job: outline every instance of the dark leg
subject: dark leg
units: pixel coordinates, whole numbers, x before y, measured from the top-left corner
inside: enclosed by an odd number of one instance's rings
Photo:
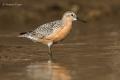
[[[50,60],[52,61],[52,55],[51,46],[48,47],[49,49],[48,55],[49,59]]]
[[[51,43],[48,43],[49,52],[48,53],[49,60],[52,61],[52,53],[51,49],[53,42],[49,42]]]

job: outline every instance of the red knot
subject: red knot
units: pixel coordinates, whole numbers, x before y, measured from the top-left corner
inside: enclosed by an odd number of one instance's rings
[[[65,12],[62,18],[63,19],[53,21],[42,25],[38,27],[38,28],[32,31],[26,32],[20,34],[19,37],[25,37],[30,39],[35,42],[39,42],[44,44],[48,46],[49,51],[48,52],[49,60],[52,60],[52,55],[51,46],[55,43],[64,39],[70,32],[72,28],[72,22],[76,20],[77,20],[77,16],[74,12],[70,11],[66,11],[68,12]],[[82,20],[81,20],[81,21],[85,22]]]

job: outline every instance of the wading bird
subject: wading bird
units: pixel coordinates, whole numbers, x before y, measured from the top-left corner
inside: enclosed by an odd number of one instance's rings
[[[68,12],[65,12],[63,16],[60,20],[56,20],[52,22],[47,23],[40,26],[36,29],[32,31],[21,33],[20,33],[19,37],[23,37],[28,38],[35,42],[39,42],[44,44],[48,46],[49,50],[48,54],[49,58],[49,60],[52,60],[52,55],[51,46],[55,43],[64,39],[70,32],[72,28],[72,22],[78,19],[76,14],[75,13],[71,11],[66,11]],[[86,21],[82,20],[80,21],[84,22]]]

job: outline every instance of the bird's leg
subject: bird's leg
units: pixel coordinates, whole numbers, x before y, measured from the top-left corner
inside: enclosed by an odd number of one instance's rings
[[[47,48],[49,48],[48,57],[49,55],[49,60],[52,60],[52,55],[51,46]]]
[[[53,43],[51,42],[52,43],[48,43],[48,49],[49,47],[48,56],[50,61],[52,61],[52,56],[53,58],[51,48]]]

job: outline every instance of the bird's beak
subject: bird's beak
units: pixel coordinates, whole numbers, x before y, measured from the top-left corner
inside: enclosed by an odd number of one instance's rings
[[[83,20],[77,17],[77,20],[83,22],[83,23],[87,23],[87,21],[85,20]]]
[[[74,21],[79,20],[76,18],[74,18]]]

